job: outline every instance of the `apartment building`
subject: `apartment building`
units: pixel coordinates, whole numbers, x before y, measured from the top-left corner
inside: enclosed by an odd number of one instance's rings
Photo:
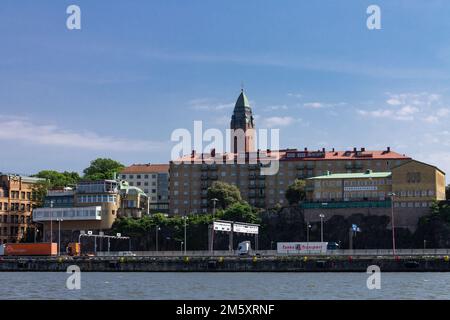
[[[404,227],[414,230],[420,217],[429,213],[429,209],[435,201],[445,200],[445,173],[435,166],[413,160],[407,162],[394,167],[388,172],[375,172],[368,170],[363,173],[351,173],[335,174],[328,172],[324,175],[307,179],[307,202],[303,203],[305,218],[309,221],[319,221],[319,214],[324,214],[326,220],[334,215],[340,215],[346,217],[356,214],[391,216],[394,209],[396,227]]]
[[[19,242],[25,235],[28,228],[34,228],[31,217],[33,207],[36,205],[33,195],[34,189],[36,186],[42,179],[24,176],[7,174],[2,174],[0,177],[0,243],[15,242]]]
[[[169,208],[169,164],[149,164],[134,164],[122,170],[119,174],[119,178],[128,182],[130,186],[134,186],[142,189],[149,199],[150,205],[150,213],[167,213]]]
[[[206,213],[211,207],[206,198],[207,190],[213,182],[218,180],[235,185],[240,189],[243,198],[255,207],[268,208],[278,205],[287,205],[285,194],[287,187],[297,179],[304,179],[322,175],[328,171],[335,173],[360,173],[369,170],[380,172],[390,171],[394,167],[410,161],[411,157],[392,151],[389,147],[384,150],[370,151],[363,148],[345,151],[327,150],[323,149],[314,151],[291,149],[275,151],[268,150],[264,152],[246,153],[244,163],[239,159],[241,155],[232,153],[228,153],[218,156],[214,151],[209,154],[192,154],[181,159],[180,163],[170,162],[170,214],[182,214],[186,212],[199,213]],[[269,157],[279,162],[279,169],[276,175],[261,175],[261,169]],[[258,160],[256,164],[247,160],[252,157]],[[213,163],[219,158],[223,159],[222,163]]]

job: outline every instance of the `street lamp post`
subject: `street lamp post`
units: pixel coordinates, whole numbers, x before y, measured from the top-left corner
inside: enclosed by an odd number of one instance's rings
[[[181,242],[180,251],[183,252],[183,246],[184,242],[182,240]]]
[[[186,215],[183,217],[184,221],[184,255],[186,255],[187,247],[187,221],[188,217]]]
[[[158,232],[160,229],[160,228],[157,224],[156,227],[156,251],[158,251]]]
[[[61,222],[64,220],[60,218],[57,219],[58,223],[58,256],[60,256],[61,250]]]
[[[309,254],[309,231],[311,227],[312,226],[308,223],[310,222],[307,222],[307,251]]]
[[[323,236],[323,220],[325,216],[324,214],[320,214],[319,216],[321,220],[321,242],[322,242],[324,241]]]
[[[397,195],[393,192],[392,192],[388,194],[391,198],[391,216],[392,234],[392,239],[393,255],[396,256],[395,237],[395,233],[394,214],[394,197]]]
[[[50,203],[50,209],[51,207],[50,214],[50,232],[51,230],[50,235],[50,243],[54,242],[52,240],[52,233],[53,235],[52,229],[52,225],[53,209],[52,211],[53,205],[53,200],[51,200]]]
[[[211,227],[210,240],[210,251],[212,251],[214,255],[214,224],[216,208],[216,203],[220,200],[216,198],[211,199],[211,200],[213,203],[213,213],[212,222],[213,222]]]
[[[215,218],[216,205],[216,202],[220,201],[216,198],[214,198],[210,200],[213,202],[213,222]]]

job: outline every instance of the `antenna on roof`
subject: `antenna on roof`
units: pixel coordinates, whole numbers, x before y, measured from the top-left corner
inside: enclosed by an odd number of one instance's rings
[[[244,83],[245,82],[241,81],[241,92],[245,91],[244,90]]]

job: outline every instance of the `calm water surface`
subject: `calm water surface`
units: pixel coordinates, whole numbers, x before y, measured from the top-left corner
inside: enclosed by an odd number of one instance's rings
[[[381,290],[368,290],[366,286],[367,274],[363,273],[81,273],[81,290],[66,290],[66,280],[69,275],[65,273],[0,273],[0,281],[3,292],[9,293],[2,298],[15,299],[190,299],[345,299],[450,299],[450,273],[381,273]]]

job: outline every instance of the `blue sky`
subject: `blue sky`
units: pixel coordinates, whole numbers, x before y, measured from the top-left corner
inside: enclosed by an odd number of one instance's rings
[[[390,146],[396,151],[436,165],[450,173],[450,43],[450,1],[301,1],[295,0],[165,1],[84,1],[16,1],[2,0],[0,7],[0,139],[1,147],[0,172],[34,173],[43,169],[72,170],[81,171],[95,157],[111,157],[126,164],[169,161],[171,148],[170,135],[177,128],[193,129],[193,120],[203,120],[205,128],[226,128],[242,82],[253,108],[258,128],[280,128],[281,147],[347,149],[357,147],[380,149]],[[66,7],[72,3],[81,7],[83,29],[70,31],[66,28]],[[372,3],[381,7],[381,30],[368,30],[366,9]]]

